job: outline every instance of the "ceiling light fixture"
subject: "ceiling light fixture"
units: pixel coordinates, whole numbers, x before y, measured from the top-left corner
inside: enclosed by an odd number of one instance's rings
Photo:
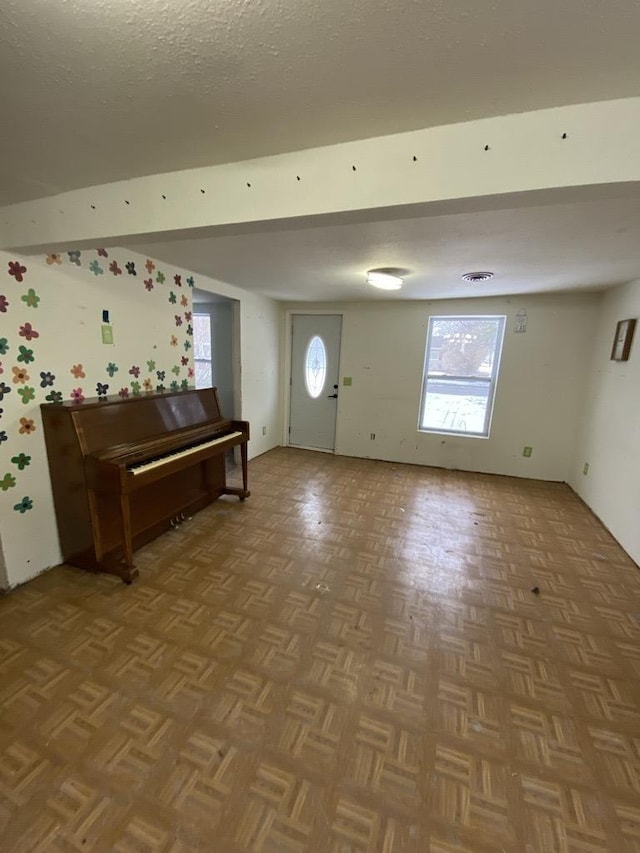
[[[477,271],[475,272],[470,272],[462,275],[461,278],[466,281],[472,283],[476,283],[486,281],[494,277],[494,273],[487,271]]]
[[[367,272],[367,279],[368,283],[377,288],[385,290],[397,290],[401,288],[403,284],[403,278],[391,271],[384,269],[374,269]]]

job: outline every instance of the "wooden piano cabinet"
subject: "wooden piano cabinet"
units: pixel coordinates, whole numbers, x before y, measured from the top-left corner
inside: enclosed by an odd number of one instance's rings
[[[224,420],[220,415],[216,389],[205,389],[149,395],[128,400],[88,401],[84,404],[44,404],[41,408],[62,553],[66,563],[90,570],[115,574],[129,584],[138,574],[133,562],[133,551],[170,528],[176,517],[193,515],[223,494],[235,494],[242,500],[250,494],[247,487],[247,446],[249,427],[248,422]],[[226,486],[225,449],[240,444],[243,474],[243,488]],[[135,477],[129,469],[132,457],[137,464],[159,460],[162,464],[141,476]],[[192,446],[213,437],[216,447],[194,450]],[[182,454],[167,460],[166,454]]]
[[[189,517],[209,504],[224,492],[224,460],[221,456],[178,472],[149,484],[126,496],[129,502],[128,513],[130,527],[129,536],[123,536],[123,518],[120,500],[112,491],[89,490],[95,505],[95,526],[96,558],[99,562],[116,558],[116,565],[123,561],[127,565],[131,560],[131,554],[126,554],[126,539],[130,539],[132,552],[170,528],[173,521],[181,515]],[[216,476],[212,477],[214,467]]]
[[[53,493],[55,510],[61,549],[64,558],[67,562],[76,554],[88,554],[93,549],[93,539],[90,508],[87,499],[83,457],[79,450],[77,437],[73,422],[62,406],[54,408],[52,403],[52,408],[46,411],[41,407],[50,475]]]

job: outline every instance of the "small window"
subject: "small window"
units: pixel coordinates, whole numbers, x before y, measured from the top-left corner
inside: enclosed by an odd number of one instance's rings
[[[193,313],[193,319],[194,339],[193,344],[194,350],[195,384],[196,388],[208,388],[212,386],[212,361],[211,318],[209,314]]]
[[[505,322],[505,316],[431,316],[429,321],[419,425],[421,431],[488,437],[501,353]]]
[[[316,335],[310,341],[306,352],[304,365],[305,367],[305,381],[307,390],[310,396],[315,399],[321,394],[325,383],[326,375],[326,366],[327,362],[325,345],[320,337]]]

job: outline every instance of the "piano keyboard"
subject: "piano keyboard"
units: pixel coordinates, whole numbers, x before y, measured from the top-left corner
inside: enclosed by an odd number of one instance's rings
[[[144,463],[133,465],[127,468],[130,474],[137,476],[156,468],[198,452],[235,438],[241,437],[244,433],[237,431],[228,433],[214,439],[199,443],[172,453],[167,454]]]

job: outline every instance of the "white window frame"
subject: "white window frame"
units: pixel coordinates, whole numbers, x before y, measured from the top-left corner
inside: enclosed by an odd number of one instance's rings
[[[213,345],[211,325],[211,316],[209,312],[201,310],[195,310],[192,315],[193,319],[194,333],[194,353],[193,357],[194,367],[194,376],[193,380],[195,387],[198,387],[197,378],[198,380],[198,364],[208,364],[211,378],[211,384],[213,384],[213,367],[212,358],[196,358],[195,353],[197,347],[195,345],[195,333],[196,325],[195,318],[207,318],[209,331],[209,348],[211,354]]]
[[[497,383],[500,369],[506,323],[506,315],[430,315],[428,324],[420,399],[418,427],[418,432],[455,435],[463,437],[482,438],[489,438],[493,413]],[[436,321],[455,321],[474,320],[493,320],[498,321],[498,331],[493,356],[491,373],[487,378],[475,376],[471,377],[449,376],[439,373],[430,375],[428,371],[433,340],[433,329]],[[486,382],[488,386],[487,404],[485,410],[483,427],[481,431],[450,429],[443,427],[422,427],[424,413],[427,402],[429,380],[445,383],[451,381],[459,381],[466,378],[473,382]]]

